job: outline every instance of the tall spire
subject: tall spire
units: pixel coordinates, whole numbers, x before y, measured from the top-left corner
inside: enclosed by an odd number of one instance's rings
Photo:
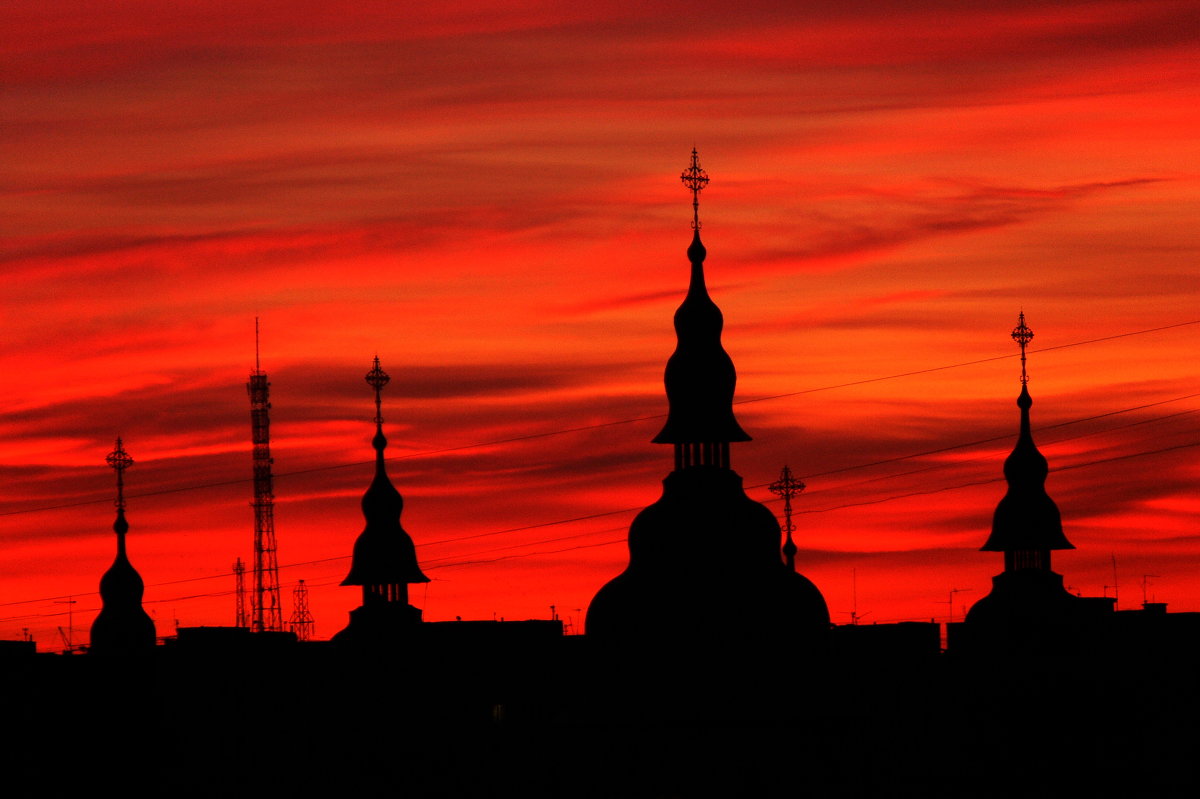
[[[114,450],[106,456],[105,461],[116,473],[117,490],[115,503],[116,513],[113,529],[117,536],[117,550],[115,560],[99,581],[102,608],[92,624],[89,651],[98,654],[125,654],[148,650],[154,646],[156,637],[154,624],[141,605],[144,588],[143,580],[128,560],[125,537],[130,527],[125,517],[125,506],[123,473],[135,462],[124,449],[122,439],[118,436]]]
[[[363,587],[365,605],[376,602],[401,602],[407,605],[407,584],[430,581],[420,570],[411,538],[402,528],[399,518],[403,509],[403,499],[387,476],[384,455],[387,442],[382,429],[381,391],[390,381],[390,377],[382,368],[376,355],[372,368],[364,377],[375,393],[375,434],[371,442],[376,454],[374,479],[363,496],[362,509],[366,522],[365,528],[356,541],[351,569],[342,585],[359,585]]]
[[[678,343],[666,366],[664,380],[669,406],[668,420],[653,441],[674,446],[674,469],[664,478],[662,497],[635,516],[628,533],[629,566],[598,590],[587,611],[587,635],[603,640],[685,651],[704,646],[706,659],[744,658],[744,647],[802,646],[823,647],[829,624],[828,608],[818,589],[794,568],[793,551],[788,555],[790,570],[780,557],[781,527],[770,509],[746,496],[742,477],[730,467],[730,442],[750,440],[734,417],[732,405],[736,380],[734,364],[721,345],[723,315],[706,291],[703,268],[706,252],[700,240],[699,192],[710,182],[693,148],[690,165],[680,178],[692,195],[691,284],[673,319]],[[677,608],[665,626],[659,610]]]
[[[1048,473],[1048,463],[1034,443],[1031,432],[1030,411],[1032,399],[1028,391],[1028,374],[1026,366],[1026,350],[1034,335],[1027,325],[1023,310],[1010,336],[1020,348],[1022,361],[1021,390],[1017,403],[1020,410],[1020,431],[1013,450],[1004,463],[1004,473],[1009,488],[995,510],[992,532],[982,551],[1005,551],[1006,569],[1034,568],[1049,569],[1049,550],[1073,548],[1063,533],[1059,510],[1044,488]]]
[[[724,315],[708,295],[703,268],[707,252],[700,239],[700,224],[698,216],[698,196],[710,179],[699,163],[697,152],[693,148],[691,164],[680,176],[693,198],[693,240],[687,251],[692,266],[688,293],[673,317],[678,346],[666,365],[664,379],[669,405],[668,420],[653,442],[674,444],[676,469],[703,466],[729,467],[729,442],[751,440],[735,419],[732,407],[736,378],[735,366],[721,344]]]

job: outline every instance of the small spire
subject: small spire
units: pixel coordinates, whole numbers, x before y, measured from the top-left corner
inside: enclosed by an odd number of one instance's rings
[[[117,472],[116,519],[112,527],[117,536],[116,558],[101,579],[99,589],[102,606],[92,624],[89,651],[96,654],[131,653],[153,648],[156,638],[154,623],[141,606],[144,587],[142,579],[127,557],[125,539],[130,527],[124,516],[123,473],[135,462],[124,449],[122,439],[117,437],[115,449],[106,456],[105,462]]]
[[[706,187],[710,180],[706,172],[700,167],[697,150],[693,147],[691,155],[691,165],[681,173],[681,180],[687,189],[693,193],[693,205],[694,215],[692,228],[697,231],[701,228],[698,217],[698,203],[699,193]]]
[[[1012,331],[1011,336],[1021,349],[1021,363],[1022,367],[1021,382],[1025,386],[1028,382],[1028,377],[1026,367],[1026,349],[1028,345],[1032,340],[1034,336],[1033,332],[1026,324],[1023,309],[1019,314],[1019,319],[1018,324]]]
[[[259,347],[260,332],[259,317],[256,316],[255,321],[255,350],[256,360],[255,373],[256,375],[261,374],[260,361],[260,345]]]
[[[1032,438],[1030,412],[1033,401],[1028,390],[1028,375],[1026,369],[1026,349],[1034,334],[1027,325],[1023,311],[1010,337],[1021,347],[1022,361],[1021,390],[1016,403],[1020,411],[1020,425],[1017,441],[1003,468],[1009,490],[998,505],[993,518],[992,534],[982,549],[986,551],[1001,551],[1073,549],[1063,534],[1059,509],[1046,492],[1045,483],[1049,472],[1047,460],[1038,450]],[[1048,559],[1043,559],[1045,568],[1049,568]]]
[[[120,512],[125,511],[125,503],[123,495],[123,472],[134,464],[134,460],[123,448],[122,440],[119,435],[116,440],[115,449],[106,456],[105,460],[108,465],[116,471],[117,477],[117,497],[115,503],[116,509]]]
[[[795,529],[792,519],[792,511],[791,502],[792,498],[803,491],[807,487],[802,481],[794,477],[789,467],[785,465],[781,471],[779,479],[769,485],[769,490],[784,499],[784,511],[785,523],[784,528],[786,539],[782,550],[785,557],[787,566],[790,571],[795,571],[795,557],[798,549],[792,538],[792,534]]]

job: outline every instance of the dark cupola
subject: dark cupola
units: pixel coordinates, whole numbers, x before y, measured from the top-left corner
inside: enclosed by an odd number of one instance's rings
[[[628,534],[629,562],[626,569],[600,589],[589,606],[586,623],[587,635],[595,640],[682,648],[715,646],[729,654],[741,647],[822,646],[829,624],[828,610],[820,591],[806,578],[788,568],[780,555],[781,527],[769,509],[745,495],[742,477],[730,468],[730,443],[751,440],[735,419],[732,408],[736,376],[734,364],[721,345],[722,315],[705,288],[703,267],[706,252],[699,235],[698,194],[710,182],[693,149],[690,166],[680,177],[693,196],[693,238],[687,252],[691,265],[689,289],[673,320],[678,341],[663,376],[669,404],[668,420],[653,442],[674,445],[674,470],[664,478],[662,496],[635,517]],[[669,621],[659,616],[670,608]]]
[[[1033,337],[1022,312],[1011,336],[1021,349],[1021,389],[1017,403],[1020,410],[1020,428],[1017,441],[1003,468],[1008,490],[995,509],[991,533],[981,550],[1004,553],[1004,570],[993,578],[991,591],[969,610],[963,630],[952,633],[950,649],[962,652],[976,651],[1040,653],[1077,651],[1113,611],[1113,599],[1079,597],[1065,590],[1063,577],[1051,569],[1051,551],[1074,548],[1064,535],[1059,509],[1045,490],[1048,462],[1035,446],[1031,432],[1026,349]]]
[[[117,472],[116,519],[112,527],[117,537],[117,552],[113,563],[101,578],[99,590],[103,607],[91,626],[89,654],[136,654],[152,650],[156,640],[155,625],[141,605],[144,592],[143,580],[127,558],[126,538],[129,528],[125,515],[125,503],[123,495],[123,472],[135,463],[123,448],[122,439],[117,437],[115,449],[106,456],[106,463]]]
[[[1032,400],[1028,391],[1028,376],[1026,368],[1026,349],[1033,336],[1022,311],[1011,335],[1020,347],[1022,364],[1021,391],[1017,401],[1020,412],[1020,430],[1016,444],[1004,464],[1004,475],[1009,488],[995,510],[991,534],[981,550],[1005,552],[1005,571],[1029,568],[1050,570],[1050,550],[1073,549],[1063,532],[1059,509],[1046,492],[1045,485],[1049,470],[1046,458],[1038,451],[1031,435],[1030,414]]]
[[[366,525],[354,544],[351,568],[341,586],[362,586],[362,606],[352,612],[350,625],[335,637],[334,641],[361,643],[371,639],[386,639],[400,628],[421,621],[421,610],[408,604],[408,584],[430,582],[419,567],[412,539],[399,523],[404,501],[387,475],[384,456],[387,440],[382,431],[381,392],[391,378],[381,368],[379,358],[375,357],[373,367],[364,378],[375,392],[376,414],[374,420],[376,431],[371,443],[375,451],[375,475],[361,502]]]

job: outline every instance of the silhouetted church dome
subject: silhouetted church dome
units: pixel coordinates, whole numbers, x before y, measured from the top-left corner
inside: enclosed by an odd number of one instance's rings
[[[156,630],[152,620],[142,607],[144,582],[127,557],[125,540],[129,527],[124,512],[123,485],[123,471],[133,464],[118,437],[115,450],[105,459],[117,472],[118,480],[117,514],[113,529],[117,536],[117,551],[113,563],[101,578],[99,590],[103,607],[94,620],[90,632],[89,652],[95,654],[130,654],[151,649],[156,643]]]
[[[362,586],[362,606],[350,612],[350,624],[331,639],[340,646],[365,647],[389,646],[410,639],[410,634],[421,622],[421,610],[408,604],[408,584],[430,582],[419,567],[413,540],[399,523],[404,501],[387,476],[384,455],[387,442],[382,429],[381,390],[391,380],[376,357],[365,381],[374,388],[376,409],[375,421],[376,429],[372,444],[376,454],[374,478],[361,500],[366,525],[354,544],[351,568],[342,585]]]
[[[1046,458],[1037,450],[1031,435],[1029,410],[1033,402],[1024,383],[1017,403],[1021,411],[1020,433],[1016,445],[1004,463],[1004,472],[1008,487],[1007,493],[998,504],[993,517],[992,532],[981,551],[1002,551],[1036,549],[1074,549],[1063,533],[1060,510],[1044,489],[1049,470]]]
[[[697,228],[687,252],[691,263],[691,275],[688,293],[673,317],[678,345],[666,364],[664,381],[669,404],[668,420],[652,442],[657,443],[730,442],[751,440],[737,422],[731,407],[737,379],[733,362],[720,343],[724,316],[708,295],[703,269],[706,253]]]
[[[357,585],[362,586],[401,583],[430,582],[420,569],[412,539],[400,524],[400,515],[403,509],[403,498],[387,476],[383,452],[388,444],[379,421],[372,443],[376,453],[376,465],[374,477],[362,499],[361,505],[366,524],[364,530],[355,541],[351,569],[341,585]]]
[[[736,378],[733,362],[721,344],[723,316],[706,291],[703,268],[706,251],[699,237],[698,192],[708,181],[693,150],[691,168],[681,177],[693,194],[693,238],[688,250],[692,270],[688,292],[673,318],[678,341],[663,376],[669,403],[668,420],[653,442],[674,445],[675,468],[663,481],[663,496],[636,516],[629,530],[629,567],[599,590],[587,609],[586,633],[595,639],[688,646],[714,646],[730,655],[739,646],[767,647],[801,642],[820,643],[830,627],[827,605],[815,585],[783,564],[780,547],[781,529],[772,512],[745,494],[742,478],[729,468],[729,444],[750,439],[734,418],[732,407]]]
[[[982,550],[1004,552],[1004,570],[993,578],[991,592],[973,605],[966,617],[968,633],[962,638],[964,650],[1023,651],[1067,651],[1072,645],[1071,640],[1090,616],[1113,608],[1104,601],[1083,600],[1065,590],[1063,577],[1051,569],[1051,551],[1074,548],[1064,536],[1059,509],[1044,489],[1049,465],[1032,440],[1030,417],[1031,399],[1025,367],[1026,347],[1033,337],[1022,312],[1011,336],[1021,346],[1022,369],[1020,394],[1017,403],[1020,410],[1020,432],[1013,450],[1003,465],[1008,489],[994,511],[992,531]]]
[[[757,644],[822,635],[829,625],[829,614],[823,596],[810,580],[787,569],[780,559],[780,526],[769,509],[745,495],[742,478],[731,470],[699,467],[672,472],[663,481],[663,496],[636,516],[629,531],[629,567],[597,592],[587,611],[587,635],[611,639],[652,639],[727,642],[738,640]]]

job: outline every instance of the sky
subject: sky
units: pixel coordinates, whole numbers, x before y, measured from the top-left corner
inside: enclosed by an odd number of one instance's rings
[[[822,589],[835,622],[957,618],[988,591],[1001,556],[982,552],[1018,422],[1019,354],[1009,334],[1022,309],[1035,335],[1028,358],[1035,439],[1051,465],[1048,487],[1076,549],[1054,557],[1072,592],[1200,612],[1200,311],[1200,143],[1200,12],[1194,2],[810,2],[802,3],[466,2],[407,7],[390,2],[67,2],[0,6],[0,268],[4,289],[0,319],[0,639],[33,635],[42,650],[86,642],[100,576],[112,561],[114,475],[103,461],[119,434],[136,463],[126,474],[130,558],[146,582],[145,605],[163,636],[180,627],[234,623],[234,559],[252,560],[250,410],[244,382],[255,363],[255,317],[271,389],[278,553],[285,618],[304,579],[319,639],[341,630],[360,594],[342,586],[371,473],[372,391],[363,378],[376,354],[393,379],[383,393],[389,475],[406,500],[403,520],[431,582],[412,591],[427,620],[560,617],[577,633],[591,595],[626,566],[625,532],[635,512],[658,498],[671,448],[650,444],[666,411],[661,371],[675,344],[671,318],[686,289],[691,197],[678,180],[694,145],[712,181],[700,199],[710,293],[725,313],[724,343],[739,371],[736,414],[754,441],[732,447],[750,496],[783,511],[766,487],[786,463],[808,486],[794,502],[799,569]],[[667,625],[677,608],[647,608]]]

